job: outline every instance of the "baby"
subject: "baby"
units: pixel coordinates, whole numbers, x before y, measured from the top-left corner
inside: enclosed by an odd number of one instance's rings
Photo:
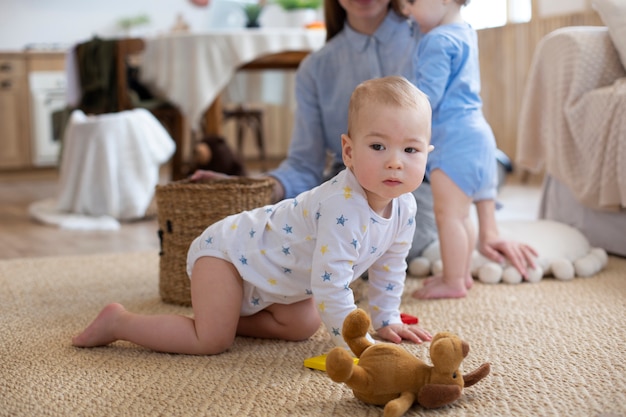
[[[350,101],[347,133],[341,136],[342,156],[346,168],[329,181],[292,199],[230,216],[210,226],[192,242],[188,254],[187,269],[190,276],[193,318],[179,315],[143,315],[130,312],[117,303],[106,306],[89,326],[71,341],[76,346],[87,347],[105,345],[118,340],[126,340],[157,351],[190,354],[218,354],[229,348],[237,335],[297,341],[307,339],[319,329],[320,321],[324,323],[333,341],[345,347],[341,334],[344,318],[356,308],[350,284],[368,270],[369,303],[373,326],[381,338],[395,343],[406,339],[417,343],[430,340],[432,335],[416,325],[402,324],[399,309],[406,273],[406,257],[412,241],[415,225],[416,202],[411,192],[421,185],[430,148],[431,112],[428,98],[405,78],[394,76],[366,81],[355,88]]]

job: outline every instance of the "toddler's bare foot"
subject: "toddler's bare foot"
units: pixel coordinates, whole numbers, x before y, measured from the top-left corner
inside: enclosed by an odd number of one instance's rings
[[[420,299],[428,299],[451,298],[462,298],[466,296],[467,292],[466,282],[465,281],[459,286],[450,285],[443,281],[443,277],[431,277],[428,285],[426,285],[412,293],[412,297]]]
[[[471,289],[474,283],[474,282],[473,278],[471,274],[468,274],[465,279],[465,285],[468,290]]]
[[[429,278],[424,279],[423,285],[424,287],[437,282],[441,280],[442,278],[442,274],[440,273],[427,277]]]
[[[72,345],[79,347],[91,347],[108,345],[118,339],[113,336],[114,330],[114,324],[122,313],[126,311],[122,305],[114,303],[106,306],[89,326],[78,335],[72,338]]]
[[[441,272],[440,274],[434,275],[424,279],[423,286],[425,287],[430,285],[434,283],[435,284],[442,281],[443,278]],[[471,289],[474,283],[473,276],[472,278],[471,274],[465,277],[465,285],[468,290]]]

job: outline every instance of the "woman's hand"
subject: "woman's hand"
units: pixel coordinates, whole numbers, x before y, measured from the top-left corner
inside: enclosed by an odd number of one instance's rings
[[[197,170],[188,178],[192,181],[196,181],[208,179],[223,179],[232,177],[226,174],[218,172],[206,170]]]
[[[401,323],[387,325],[377,330],[377,334],[382,338],[393,343],[399,343],[403,340],[408,340],[418,344],[432,339],[430,333],[416,325],[409,325]]]

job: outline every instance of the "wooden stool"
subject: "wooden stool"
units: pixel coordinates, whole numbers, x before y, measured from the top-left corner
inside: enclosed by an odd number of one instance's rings
[[[243,162],[244,158],[243,153],[244,129],[247,126],[256,136],[256,141],[262,170],[266,170],[266,157],[263,130],[263,124],[262,120],[263,116],[263,111],[258,109],[251,109],[247,108],[243,105],[239,105],[232,110],[224,109],[223,113],[224,122],[234,117],[236,125],[237,147],[237,152],[239,157]]]

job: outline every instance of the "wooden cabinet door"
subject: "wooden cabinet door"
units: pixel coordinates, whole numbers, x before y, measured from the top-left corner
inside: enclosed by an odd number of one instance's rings
[[[18,56],[8,56],[0,54],[0,168],[22,168],[31,166],[30,155],[30,138],[27,83],[24,59]]]

